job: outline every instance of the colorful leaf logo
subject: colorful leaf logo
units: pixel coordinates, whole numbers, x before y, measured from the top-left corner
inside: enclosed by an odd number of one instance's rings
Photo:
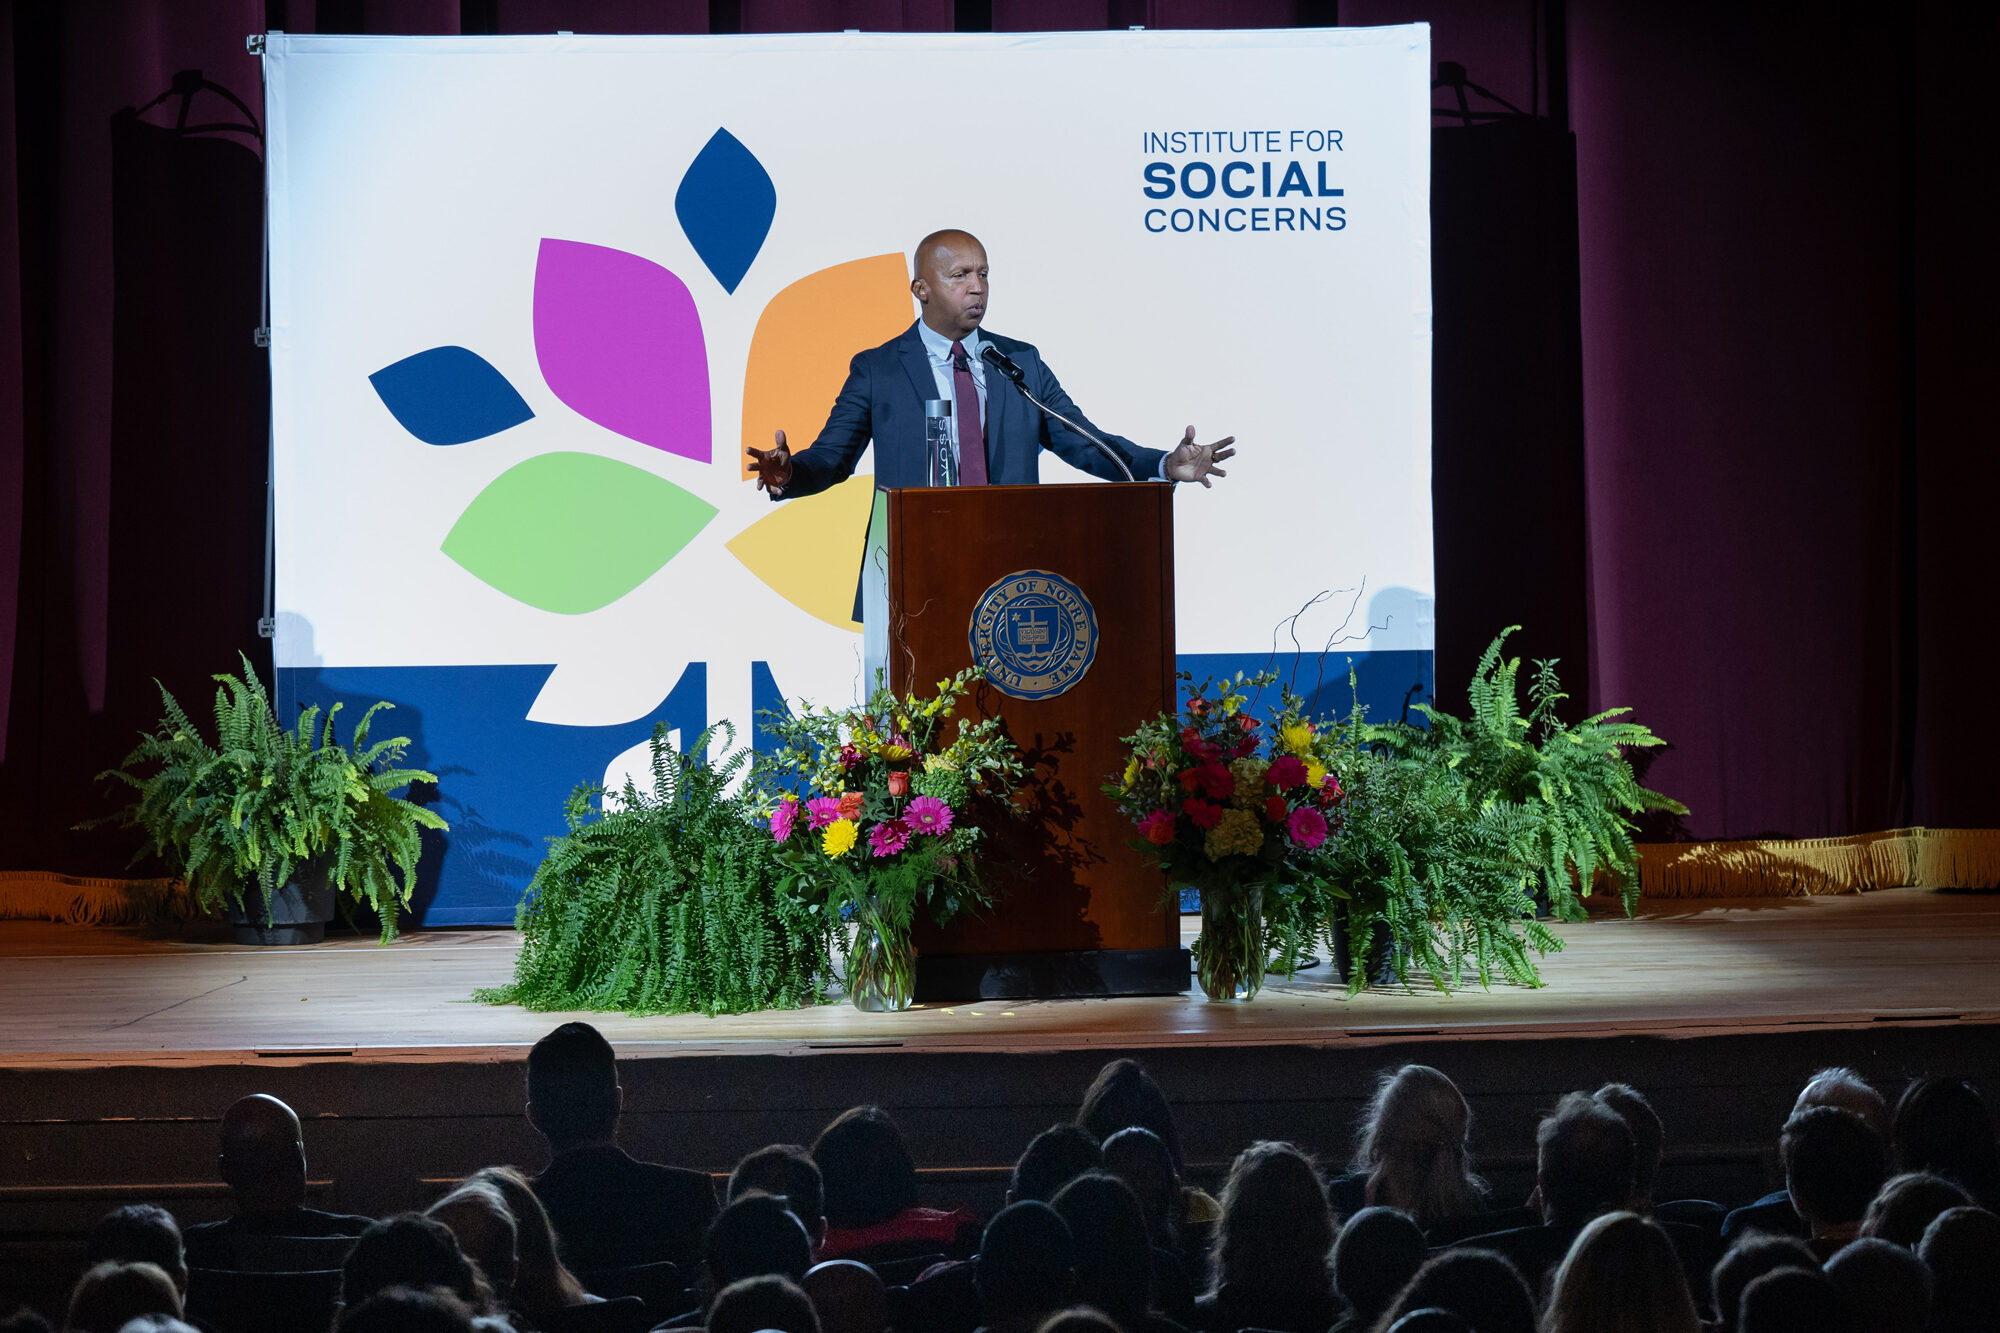
[[[767,171],[750,150],[725,129],[718,129],[687,169],[675,195],[675,212],[688,241],[724,290],[733,294],[761,249],[776,214],[776,189]]]
[[[458,519],[442,545],[445,554],[498,591],[541,610],[575,615],[598,610],[628,593],[667,563],[716,515],[716,508],[680,487],[643,469],[594,454],[555,452],[532,457],[507,470],[486,487]]]
[[[546,238],[540,244],[535,280],[533,323],[537,359],[545,381],[558,398],[586,419],[642,444],[704,463],[711,461],[711,411],[705,344],[696,306],[685,284],[668,269],[643,257],[607,247]]]
[[[858,632],[862,628],[853,613],[862,553],[874,495],[873,478],[855,477],[815,496],[787,501],[729,541],[726,548],[780,596],[834,627]]]
[[[578,241],[544,237],[538,247],[533,294],[533,335],[538,366],[551,394],[582,417],[635,442],[703,464],[713,459],[711,394],[703,329],[691,292],[679,276],[642,255]],[[596,454],[557,452],[529,458],[495,477],[458,518],[442,544],[443,553],[499,592],[539,609],[568,615],[595,611],[626,595],[674,558],[717,514],[716,506],[648,471]],[[882,254],[825,268],[788,285],[772,299],[758,319],[744,371],[743,439],[762,447],[776,428],[788,428],[799,450],[843,384],[852,351],[896,336],[911,320],[907,267],[901,254]],[[729,541],[728,549],[755,575],[796,606],[836,627],[854,630],[854,591],[873,487],[865,477],[774,510]],[[727,292],[735,291],[762,249],[776,215],[776,186],[754,154],[726,129],[718,129],[688,167],[675,194],[675,214],[698,257]],[[399,361],[369,377],[386,406],[410,433],[429,444],[467,443],[529,420],[535,413],[499,371],[468,348],[440,346]]]
[[[746,366],[742,421],[743,445],[770,449],[773,430],[784,428],[793,451],[804,450],[843,385],[854,350],[880,344],[902,332],[913,320],[907,265],[901,254],[884,254],[832,266],[799,279],[775,295],[758,318]],[[748,456],[739,454],[740,476],[750,476]]]
[[[426,444],[448,446],[484,438],[523,423],[535,416],[522,397],[498,370],[477,354],[461,346],[440,346],[408,357],[372,374],[369,379],[384,404],[404,428]]]

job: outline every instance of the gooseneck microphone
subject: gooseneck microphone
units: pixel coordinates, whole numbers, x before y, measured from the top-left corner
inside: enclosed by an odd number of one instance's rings
[[[1095,434],[1039,399],[1025,384],[1025,371],[991,341],[985,341],[980,352],[980,359],[1011,381],[1020,393],[1039,410],[1060,422],[1088,441],[1118,468],[1126,482],[1137,481],[1123,457]]]

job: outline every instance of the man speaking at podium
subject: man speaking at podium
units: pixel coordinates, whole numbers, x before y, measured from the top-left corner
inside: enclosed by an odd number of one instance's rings
[[[856,355],[827,422],[810,448],[793,456],[780,429],[773,450],[746,449],[758,469],[757,482],[773,499],[814,495],[850,477],[871,437],[876,447],[877,485],[893,487],[1035,483],[1041,449],[1048,447],[1073,466],[1108,480],[1200,482],[1227,475],[1217,464],[1233,456],[1233,436],[1209,445],[1196,444],[1193,425],[1172,451],[1149,449],[1094,429],[1076,408],[1031,344],[981,332],[988,301],[988,264],[983,245],[966,231],[946,230],[927,235],[916,249],[912,293],[922,308],[921,318],[899,337]],[[1027,399],[1027,394],[1047,405],[1046,412]]]

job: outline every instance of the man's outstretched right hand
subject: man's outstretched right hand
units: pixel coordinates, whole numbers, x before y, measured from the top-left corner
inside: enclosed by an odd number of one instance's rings
[[[746,455],[756,464],[758,489],[769,491],[773,497],[783,496],[784,489],[791,481],[793,472],[792,457],[782,429],[775,432],[775,448],[763,451],[746,447]]]

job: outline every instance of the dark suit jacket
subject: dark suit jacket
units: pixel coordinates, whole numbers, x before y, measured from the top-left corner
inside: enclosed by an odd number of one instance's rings
[[[262,1245],[258,1242],[280,1242],[291,1239],[349,1239],[359,1237],[374,1221],[367,1217],[330,1213],[301,1206],[263,1213],[240,1214],[224,1220],[190,1226],[182,1233],[186,1262],[192,1268],[262,1271],[293,1268],[289,1261],[266,1262],[259,1259],[260,1250],[273,1256],[282,1252],[280,1244]]]
[[[1767,1195],[1748,1205],[1729,1212],[1723,1220],[1720,1235],[1721,1244],[1726,1248],[1750,1233],[1757,1232],[1781,1236],[1793,1236],[1803,1239],[1809,1235],[1809,1228],[1793,1208],[1788,1191],[1780,1190]]]
[[[878,347],[857,354],[827,422],[810,447],[793,456],[793,481],[785,487],[784,498],[814,495],[849,477],[872,437],[878,486],[923,487],[929,482],[923,402],[939,396],[927,352],[914,322],[903,334]],[[1109,480],[1123,480],[1119,470],[1084,438],[1041,413],[999,372],[987,366],[987,414],[985,426],[989,481],[995,484],[1035,484],[1041,450],[1047,447],[1078,469]],[[1148,449],[1096,428],[1074,405],[1032,345],[982,330],[980,335],[1011,357],[1024,371],[1028,388],[1057,410],[1088,427],[1123,456],[1137,481],[1156,479],[1166,451]]]
[[[615,1146],[576,1148],[556,1155],[550,1166],[531,1183],[556,1232],[563,1259],[572,1270],[619,1269],[667,1259],[689,1273],[700,1256],[707,1229],[718,1209],[712,1182],[705,1173],[638,1161]]]

